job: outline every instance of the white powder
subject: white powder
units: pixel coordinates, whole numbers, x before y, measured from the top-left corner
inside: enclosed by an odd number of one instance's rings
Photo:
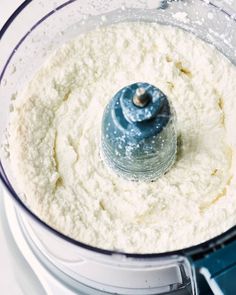
[[[175,19],[184,23],[189,23],[190,21],[189,17],[188,19],[188,14],[185,12],[178,12],[174,14],[173,13],[173,18],[175,18]]]
[[[142,253],[159,252],[181,248],[202,242],[224,231],[236,223],[236,208],[235,181],[231,181],[232,149],[229,144],[230,128],[233,124],[235,108],[234,102],[236,95],[236,68],[211,46],[180,29],[148,23],[124,23],[98,29],[76,39],[58,49],[37,74],[22,93],[16,99],[10,127],[10,155],[12,166],[20,189],[25,195],[25,201],[36,214],[54,228],[73,238],[91,245],[103,248]],[[103,111],[108,102],[118,90],[127,85],[138,81],[148,82],[160,88],[170,99],[177,113],[179,139],[181,143],[175,165],[168,173],[155,182],[149,183],[130,182],[118,177],[107,169],[100,157],[100,130]]]

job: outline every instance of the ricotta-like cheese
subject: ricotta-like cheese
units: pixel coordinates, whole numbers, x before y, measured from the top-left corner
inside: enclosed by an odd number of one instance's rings
[[[39,71],[16,100],[10,126],[10,158],[13,171],[16,177],[19,189],[23,194],[24,200],[37,215],[55,229],[74,239],[99,248],[141,253],[154,253],[183,248],[202,242],[225,231],[236,223],[236,194],[233,168],[234,156],[234,147],[232,126],[235,122],[236,68],[212,46],[200,40],[193,35],[177,28],[151,23],[122,23],[100,28],[80,36],[59,48]],[[105,106],[114,95],[125,86],[139,81],[147,82],[158,87],[166,94],[176,110],[179,145],[176,162],[170,171],[155,182],[131,182],[117,176],[105,166],[100,156],[100,138],[101,120]]]

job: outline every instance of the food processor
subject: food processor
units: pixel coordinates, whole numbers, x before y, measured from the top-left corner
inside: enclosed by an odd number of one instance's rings
[[[179,27],[192,33],[207,42],[212,44],[236,65],[236,16],[231,6],[220,1],[185,0],[181,1],[135,0],[84,0],[57,0],[30,0],[24,2],[13,14],[1,30],[0,36],[0,141],[2,145],[0,161],[0,176],[4,189],[5,209],[10,229],[21,252],[37,274],[47,294],[119,294],[123,295],[140,294],[144,295],[159,294],[224,294],[231,295],[236,294],[236,226],[216,237],[199,245],[176,251],[161,253],[145,254],[125,253],[97,248],[72,239],[53,229],[37,217],[27,206],[23,201],[9,164],[7,142],[7,127],[15,98],[48,56],[59,46],[80,34],[92,30],[97,27],[125,21],[139,21],[155,22]]]

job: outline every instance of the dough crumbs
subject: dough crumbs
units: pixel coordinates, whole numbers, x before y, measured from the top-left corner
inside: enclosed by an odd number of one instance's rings
[[[200,243],[221,233],[236,224],[236,210],[235,177],[229,182],[234,164],[234,145],[231,141],[235,110],[236,84],[236,69],[222,54],[193,35],[177,28],[151,23],[122,23],[100,28],[80,36],[59,48],[46,62],[15,100],[9,129],[10,157],[12,167],[20,189],[26,197],[27,204],[38,216],[55,229],[74,239],[96,247],[133,253],[156,253],[179,249]],[[107,169],[100,157],[100,128],[103,111],[109,100],[123,87],[139,81],[147,82],[158,87],[166,94],[176,110],[179,141],[177,161],[172,169],[155,182],[147,183],[130,182],[118,177]]]

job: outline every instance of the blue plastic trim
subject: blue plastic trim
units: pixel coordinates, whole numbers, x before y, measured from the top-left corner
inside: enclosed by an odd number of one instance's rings
[[[213,293],[217,295],[236,295],[236,241],[234,241],[229,244],[224,246],[216,251],[208,254],[203,258],[194,262],[193,261],[193,266],[197,274],[201,274],[205,278]],[[201,290],[201,286],[199,286],[199,293],[204,295],[205,291]]]

